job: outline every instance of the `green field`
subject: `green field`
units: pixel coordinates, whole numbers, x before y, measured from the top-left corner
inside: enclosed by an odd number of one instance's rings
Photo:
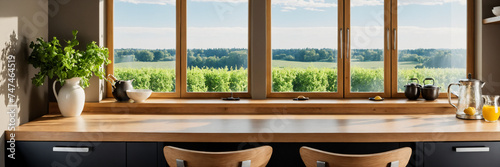
[[[320,68],[336,68],[337,64],[329,62],[302,62],[294,61],[276,60],[272,60],[272,67],[281,67],[304,68],[313,67]],[[158,62],[134,62],[116,63],[114,67],[117,68],[133,68],[137,69],[144,68],[153,68],[172,69],[176,66],[174,61],[160,61]],[[352,67],[359,67],[372,69],[379,68],[383,67],[383,61],[370,61],[368,62],[352,62]],[[413,69],[417,63],[415,62],[399,62],[399,69]]]
[[[132,62],[116,63],[114,64],[114,68],[132,68],[136,69],[147,68],[155,68],[170,69],[174,69],[175,67],[175,61],[160,61],[158,62]]]

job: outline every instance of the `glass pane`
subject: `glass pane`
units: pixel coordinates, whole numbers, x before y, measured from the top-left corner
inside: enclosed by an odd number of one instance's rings
[[[410,78],[418,78],[421,85],[424,78],[434,78],[437,86],[441,87],[440,92],[446,92],[446,88],[449,83],[456,82],[460,79],[466,77],[466,63],[467,27],[466,2],[457,0],[431,3],[427,2],[405,0],[398,3],[398,27],[399,31],[398,44],[398,92],[404,92],[404,86]],[[432,82],[426,82],[426,84],[432,84]]]
[[[338,13],[337,0],[308,1],[284,0],[272,0],[272,15],[271,39],[272,55],[272,92],[337,92],[337,67]]]
[[[242,0],[210,0],[206,1],[194,0],[187,0],[187,84],[187,92],[247,92],[248,88],[248,1]]]
[[[176,27],[176,10],[175,1],[172,3],[160,3],[154,4],[143,1],[114,1],[114,75],[121,80],[133,80],[134,89],[150,89],[156,92],[175,92],[175,83]]]
[[[351,68],[350,72],[351,76],[351,92],[384,92],[384,13],[384,0],[374,0],[369,2],[358,0],[353,0],[351,3],[351,37],[350,41],[351,47],[351,55],[350,64]]]

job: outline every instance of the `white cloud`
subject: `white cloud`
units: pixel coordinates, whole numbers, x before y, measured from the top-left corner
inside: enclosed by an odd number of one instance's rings
[[[176,0],[120,0],[118,1],[131,3],[138,4],[149,4],[166,5],[174,5],[176,4]],[[198,2],[214,2],[231,3],[235,3],[248,2],[248,0],[193,0],[191,1]]]
[[[167,27],[156,28],[148,27],[114,27],[114,42],[115,48],[133,48],[156,49],[171,49],[176,47],[176,29]]]
[[[248,27],[188,27],[187,32],[187,48],[248,48]]]
[[[398,49],[405,49],[428,48],[466,48],[466,28],[451,28],[447,27],[427,28],[408,26],[400,26],[398,33]],[[275,48],[337,48],[337,27],[272,27],[272,47]],[[175,28],[125,27],[115,27],[115,48],[133,48],[164,49],[175,48],[176,44],[176,36]],[[232,47],[244,48],[248,47],[248,28],[244,27],[189,27],[187,36],[188,48],[234,48]],[[360,48],[384,48],[384,32],[381,26],[370,26],[366,27],[354,26],[351,29],[351,46],[353,49]]]
[[[336,7],[338,3],[333,2],[329,3],[324,0],[271,0],[272,5],[282,6],[281,7],[282,11],[290,11],[298,9],[302,9],[314,11],[325,11],[320,8],[323,8]]]
[[[398,5],[442,5],[446,3],[450,3],[457,2],[462,5],[466,5],[466,0],[399,0],[398,3]],[[384,0],[352,0],[351,2],[351,6],[367,6],[384,5]]]
[[[399,0],[398,3],[398,5],[414,5],[412,4],[421,5],[442,5],[446,3],[460,2],[458,4],[465,5],[467,4],[466,0]]]
[[[115,30],[115,48],[133,48],[156,49],[170,49],[176,47],[176,33],[175,28],[163,27],[159,28],[145,27],[115,27],[114,32]],[[247,48],[248,46],[248,27],[189,27],[187,31],[187,48]]]
[[[337,27],[272,27],[272,33],[271,40],[272,48],[280,49],[297,48],[304,48],[308,47],[313,48],[337,48],[337,32],[336,34]]]
[[[307,7],[309,8],[304,8],[305,10],[316,11],[324,11],[324,10],[316,8],[311,8]]]
[[[400,49],[430,48],[466,48],[467,41],[466,34],[466,28],[437,27],[435,28],[426,28],[410,26],[400,26],[398,31],[399,31],[398,43]]]
[[[289,11],[295,10],[298,8],[295,7],[286,6],[282,7],[282,10],[280,10],[284,12]]]
[[[356,6],[369,6],[384,5],[384,1],[382,0],[352,0],[351,2],[351,6],[355,7]]]
[[[149,4],[166,5],[174,5],[176,4],[176,0],[119,0],[122,2],[126,2],[136,4]]]
[[[198,2],[216,2],[231,3],[241,3],[245,2],[247,3],[250,1],[248,0],[193,0],[191,1]]]

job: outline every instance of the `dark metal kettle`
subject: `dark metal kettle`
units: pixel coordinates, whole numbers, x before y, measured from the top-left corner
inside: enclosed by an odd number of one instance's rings
[[[405,96],[410,100],[415,100],[419,98],[421,89],[421,85],[419,84],[419,80],[416,78],[411,78],[409,83],[403,87],[405,87]],[[415,80],[418,82],[411,82]]]
[[[128,90],[132,90],[134,89],[132,84],[133,80],[118,80],[111,74],[110,73],[107,77],[107,81],[111,84],[112,88],[112,94],[114,98],[118,101],[126,101],[130,100],[126,92]]]

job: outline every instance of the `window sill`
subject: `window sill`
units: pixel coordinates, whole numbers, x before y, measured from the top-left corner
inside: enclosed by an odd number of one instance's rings
[[[268,99],[264,100],[244,99],[237,101],[223,101],[219,99],[149,99],[143,103],[126,103],[116,102],[112,97],[99,102],[89,102],[85,104],[84,113],[107,114],[451,114],[455,112],[455,109],[449,105],[447,99],[438,99],[434,101],[427,101],[423,100],[411,101],[404,99],[387,99],[383,101],[372,101],[365,99],[314,99],[306,101],[294,101],[290,99]],[[55,114],[60,113],[57,104],[53,102],[49,104],[49,114]]]

